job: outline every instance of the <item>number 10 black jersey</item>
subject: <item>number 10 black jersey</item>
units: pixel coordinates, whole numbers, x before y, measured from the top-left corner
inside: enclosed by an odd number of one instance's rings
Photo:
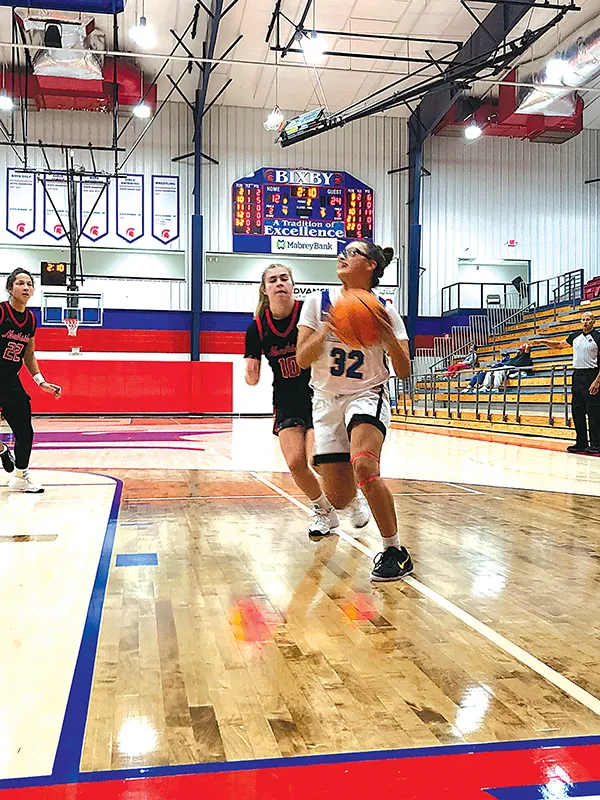
[[[273,406],[285,408],[303,406],[310,400],[311,392],[309,386],[310,370],[301,370],[296,361],[296,347],[298,332],[297,325],[302,305],[301,301],[296,301],[292,313],[284,319],[274,319],[269,309],[256,317],[247,330],[245,344],[245,357],[259,359],[264,353],[273,371]]]

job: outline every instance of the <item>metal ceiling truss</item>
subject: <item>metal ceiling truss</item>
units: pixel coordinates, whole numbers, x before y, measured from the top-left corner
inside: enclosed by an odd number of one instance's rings
[[[211,75],[220,64],[194,62],[200,73],[198,86],[194,104],[185,96],[178,87],[174,87],[193,113],[195,124],[194,143],[198,135],[198,129],[203,119],[221,97],[234,80],[229,77],[224,85],[220,88],[211,101],[207,104],[208,93]],[[240,0],[232,0],[225,8],[222,0],[217,0],[212,9],[201,3],[202,6],[209,16],[209,24],[207,30],[207,35],[202,48],[202,57],[209,60],[214,59],[217,39],[221,21],[237,4]],[[243,38],[243,34],[239,34],[223,52],[218,61],[225,59],[230,54]],[[192,151],[172,158],[172,162],[177,162],[196,156],[196,148]],[[212,164],[218,164],[218,161],[202,152],[202,158]],[[194,58],[193,53],[181,42],[189,57]],[[192,62],[187,67],[190,72]],[[176,37],[176,33],[171,32]]]
[[[461,92],[468,91],[476,80],[492,76],[498,76],[529,50],[531,46],[562,20],[568,12],[577,9],[572,3],[562,4],[557,10],[554,3],[539,8],[551,7],[554,13],[550,20],[536,29],[528,29],[521,35],[511,40],[506,37],[500,42],[487,32],[485,26],[487,19],[479,23],[479,30],[485,46],[471,52],[470,40],[453,55],[452,60],[432,58],[417,69],[331,115],[325,115],[305,129],[301,128],[287,136],[284,129],[279,140],[282,147],[289,146],[350,122],[403,105],[410,107],[410,103],[445,90],[455,98]],[[500,0],[496,5],[502,15],[510,14],[511,0]],[[433,65],[438,68],[439,74],[433,77],[423,74]],[[421,124],[420,114],[412,114],[417,123]],[[276,18],[270,28],[276,31],[278,23]],[[304,20],[295,30],[303,30]],[[522,16],[524,0],[519,5]],[[281,50],[289,52],[289,46]],[[407,83],[406,88],[397,88]],[[432,131],[428,130],[424,138]],[[375,60],[381,57],[372,56]]]
[[[295,45],[303,36],[313,33],[353,40],[367,40],[405,43],[409,49],[411,43],[416,44],[443,45],[450,48],[449,53],[440,59],[418,57],[409,55],[403,56],[392,54],[379,55],[357,51],[347,52],[338,50],[324,51],[322,55],[327,56],[421,64],[450,64],[452,57],[462,46],[462,42],[455,40],[442,38],[418,36],[389,35],[318,29],[305,27],[307,17],[315,0],[307,0],[299,21],[296,23],[285,14],[282,9],[283,0],[277,0],[267,32],[265,41],[269,44],[270,51],[277,53],[284,59],[289,53],[302,54],[303,50]],[[282,38],[281,24],[282,20],[293,28],[291,37]],[[275,43],[270,43],[275,32]]]

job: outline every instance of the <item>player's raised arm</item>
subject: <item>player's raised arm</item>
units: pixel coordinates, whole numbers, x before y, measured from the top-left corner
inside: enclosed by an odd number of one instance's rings
[[[298,326],[298,337],[296,355],[298,365],[303,369],[309,368],[323,353],[326,336],[330,329],[328,323],[321,318],[321,292],[316,292],[307,299],[302,309]]]
[[[404,328],[398,315],[396,315],[401,324],[401,330],[398,326],[398,321],[388,313],[389,322],[382,317],[377,319],[381,332],[381,339],[391,359],[396,375],[400,378],[404,379],[410,377],[411,367],[410,354],[409,347]],[[395,313],[394,309],[390,310]]]
[[[322,354],[327,333],[325,326],[322,331],[315,330],[309,327],[303,325],[299,325],[298,330],[298,338],[296,359],[300,368],[305,369],[309,368]]]

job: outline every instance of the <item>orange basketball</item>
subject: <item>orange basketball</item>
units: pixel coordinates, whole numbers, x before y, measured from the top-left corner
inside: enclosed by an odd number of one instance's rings
[[[349,345],[357,347],[366,347],[374,345],[380,338],[377,320],[386,318],[387,314],[383,305],[379,299],[369,291],[355,289],[344,292],[332,307],[330,315],[331,322],[340,340]]]

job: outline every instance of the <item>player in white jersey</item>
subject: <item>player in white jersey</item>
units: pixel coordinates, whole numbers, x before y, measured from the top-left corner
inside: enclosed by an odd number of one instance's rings
[[[412,572],[413,564],[407,549],[400,545],[394,499],[380,475],[380,454],[391,417],[388,382],[390,375],[387,360],[389,355],[399,378],[409,377],[410,357],[405,326],[395,308],[387,307],[387,317],[378,322],[380,329],[380,342],[370,347],[357,348],[345,344],[339,339],[328,318],[328,311],[340,294],[349,289],[374,290],[394,254],[390,248],[383,249],[366,241],[358,241],[347,247],[338,257],[338,274],[344,288],[314,293],[305,302],[300,316],[296,358],[302,369],[311,366],[311,386],[313,390],[314,464],[323,479],[327,496],[338,510],[354,501],[356,494],[355,480],[364,492],[382,536],[383,552],[377,556],[371,576],[376,582],[397,580]]]

